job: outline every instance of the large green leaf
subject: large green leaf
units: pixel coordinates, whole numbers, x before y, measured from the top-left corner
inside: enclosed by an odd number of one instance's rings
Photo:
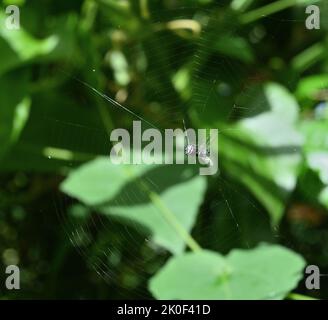
[[[142,226],[151,233],[154,241],[177,255],[183,251],[186,242],[190,241],[189,233],[195,222],[198,209],[203,199],[206,186],[205,178],[201,176],[195,176],[192,167],[180,165],[159,166],[151,165],[116,165],[111,163],[109,159],[99,158],[87,164],[72,172],[68,178],[64,181],[61,187],[62,191],[78,199],[88,205],[96,206],[99,211],[107,215],[123,219],[130,224]]]
[[[297,254],[283,247],[275,245],[263,245],[251,250],[234,250],[225,257],[217,253],[205,250],[195,253],[189,253],[176,257],[171,258],[166,264],[150,281],[150,290],[155,297],[159,299],[280,299],[285,297],[292,289],[296,287],[298,282],[302,277],[302,271],[305,264],[303,258]]]
[[[270,213],[273,223],[277,223],[283,214],[285,203],[289,195],[295,187],[301,161],[300,148],[302,144],[302,137],[295,127],[295,123],[298,117],[298,107],[294,98],[282,87],[276,84],[269,84],[258,90],[257,95],[252,95],[253,111],[253,116],[241,120],[234,126],[229,128],[219,140],[219,152],[224,166],[228,172],[246,185],[258,198]]]
[[[174,222],[171,217],[179,223],[185,231],[190,232],[195,222],[198,210],[203,198],[205,187],[205,182],[203,178],[199,176],[184,183],[173,186],[166,191],[160,194],[160,197],[155,195],[148,189],[152,202],[133,206],[110,206],[102,209],[102,212],[112,215],[121,217],[135,221],[147,227],[152,233],[154,242],[166,248],[175,254],[181,253],[184,248],[184,235],[180,232],[178,228],[174,228]]]
[[[69,195],[78,199],[88,205],[95,206],[112,200],[120,191],[126,183],[138,177],[151,168],[151,166],[135,165],[115,165],[107,158],[101,157],[81,166],[76,170],[71,173],[61,186],[61,190]]]

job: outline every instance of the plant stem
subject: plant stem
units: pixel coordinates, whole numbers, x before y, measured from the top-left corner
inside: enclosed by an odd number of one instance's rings
[[[199,245],[193,238],[185,229],[179,222],[176,217],[163,202],[159,195],[156,193],[149,190],[148,194],[151,200],[157,207],[161,212],[167,221],[176,231],[185,242],[190,248],[192,251],[197,252],[201,250],[201,248]]]
[[[140,6],[141,16],[145,19],[149,19],[150,17],[150,15],[148,7],[148,0],[140,0]]]
[[[156,206],[166,220],[184,241],[193,252],[197,252],[202,249],[200,246],[179,222],[174,214],[165,204],[157,193],[150,190],[150,189],[146,183],[139,179],[138,179],[140,186],[144,189],[152,203]]]
[[[317,299],[312,297],[300,294],[294,293],[290,293],[287,297],[287,299],[294,300],[317,300]]]
[[[245,24],[253,22],[257,20],[288,8],[298,4],[301,1],[297,0],[280,0],[269,4],[257,9],[255,9],[242,15],[241,18],[241,23]],[[304,0],[304,4],[308,3]]]
[[[305,71],[310,67],[322,59],[326,57],[326,46],[321,43],[315,43],[315,44],[305,50],[293,58],[292,63],[293,68],[298,72],[301,73]]]

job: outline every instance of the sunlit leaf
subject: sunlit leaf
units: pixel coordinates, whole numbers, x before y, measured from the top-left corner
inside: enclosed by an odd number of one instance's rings
[[[295,125],[298,115],[298,106],[294,99],[286,90],[275,84],[270,84],[257,94],[264,98],[257,98],[252,95],[252,101],[256,101],[258,105],[254,105],[254,116],[240,120],[234,127],[228,128],[227,134],[219,139],[219,152],[222,158],[223,164],[230,174],[245,184],[258,198],[270,213],[273,223],[278,223],[283,213],[286,200],[295,187],[300,166],[301,160],[300,150],[303,140]]]
[[[328,120],[315,121],[311,121],[305,121],[301,124],[300,129],[304,133],[305,139],[304,151],[306,159],[306,162],[309,168],[316,173],[323,185],[321,191],[315,194],[315,190],[310,191],[314,194],[318,197],[319,202],[328,208],[327,188],[328,184]],[[316,185],[317,188],[321,186]]]
[[[143,165],[116,165],[110,162],[109,158],[102,157],[79,167],[77,170],[73,171],[63,183],[61,187],[62,191],[63,191],[71,196],[76,198],[88,205],[98,205],[110,201],[114,196],[118,194],[121,188],[127,183],[135,178],[137,178],[145,172],[151,169],[151,166]]]
[[[149,287],[154,296],[159,299],[259,299],[282,299],[294,288],[302,277],[302,273],[305,263],[302,257],[295,253],[283,247],[275,245],[263,245],[251,250],[234,250],[225,257],[215,252],[205,250],[200,252],[194,253],[190,252],[180,256],[171,258],[161,270],[151,279]]]
[[[136,223],[146,228],[146,232],[151,233],[154,241],[174,253],[181,253],[185,246],[185,233],[189,233],[195,222],[199,207],[202,202],[206,186],[205,178],[200,176],[194,176],[192,169],[185,166],[181,166],[123,165],[116,165],[111,163],[109,159],[99,158],[82,166],[71,173],[61,186],[62,191],[88,205],[97,206],[97,210],[107,215],[120,218],[132,225]]]

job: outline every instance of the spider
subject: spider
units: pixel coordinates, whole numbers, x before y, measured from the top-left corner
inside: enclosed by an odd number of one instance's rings
[[[192,156],[197,156],[205,162],[206,164],[211,166],[213,164],[212,161],[209,156],[209,150],[207,150],[206,145],[198,145],[190,143],[187,133],[186,127],[185,125],[185,121],[183,120],[184,129],[186,133],[187,143],[187,144],[184,151],[185,151],[185,155]]]

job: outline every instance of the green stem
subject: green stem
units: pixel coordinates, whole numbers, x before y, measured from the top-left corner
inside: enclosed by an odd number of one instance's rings
[[[146,183],[139,179],[140,186],[144,189],[152,203],[156,206],[161,213],[164,218],[184,241],[193,252],[197,252],[203,249],[200,246],[179,222],[173,212],[167,207],[158,194],[150,190],[150,189]],[[128,174],[134,176],[129,170],[127,170]]]
[[[316,43],[299,54],[293,58],[292,63],[293,68],[300,73],[304,72],[306,70],[313,65],[322,59],[326,57],[326,46],[320,43]]]
[[[157,193],[153,192],[148,189],[148,193],[151,200],[161,212],[164,217],[167,221],[176,231],[185,242],[190,248],[192,251],[196,252],[201,250],[201,247],[199,245],[185,229],[179,222],[174,214],[167,207],[163,202],[159,195]]]
[[[255,9],[242,15],[241,18],[241,23],[245,24],[253,22],[257,20],[288,8],[298,4],[300,0],[280,0],[269,4],[257,9]],[[306,4],[306,2],[303,3]]]
[[[148,7],[148,0],[140,0],[140,6],[141,16],[145,19],[149,19],[150,17],[150,15]]]
[[[82,28],[87,31],[91,30],[93,26],[96,19],[98,8],[98,4],[93,0],[85,0],[83,4],[82,11],[83,16],[81,24]]]
[[[318,300],[315,298],[311,297],[300,294],[294,293],[290,293],[287,297],[287,299],[294,300]]]

